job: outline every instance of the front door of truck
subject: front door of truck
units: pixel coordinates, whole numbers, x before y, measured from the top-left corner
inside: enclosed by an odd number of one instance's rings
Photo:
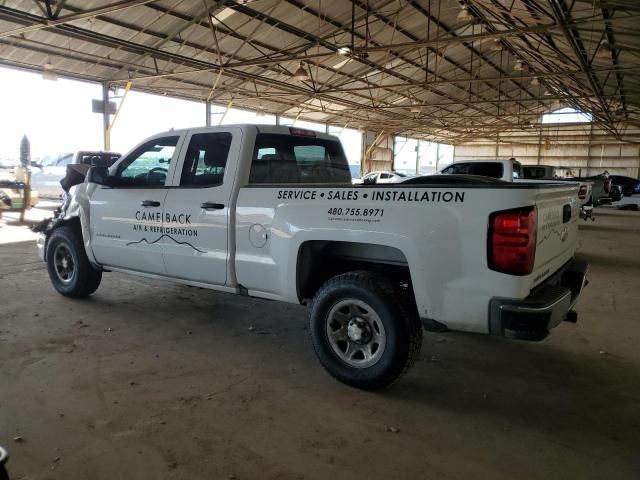
[[[164,234],[163,226],[164,222],[163,209],[168,189],[167,184],[173,175],[179,150],[180,135],[173,135],[154,138],[141,145],[115,165],[111,172],[113,179],[113,187],[98,187],[91,196],[90,217],[90,225],[92,249],[97,261],[105,266],[118,267],[153,274],[165,274],[161,244]]]
[[[173,183],[167,194],[164,211],[165,223],[165,236],[162,243],[165,267],[169,276],[214,285],[225,285],[227,277],[229,217],[231,210],[231,195],[235,179],[241,139],[241,129],[228,128],[214,131],[201,129],[190,131],[184,140],[183,155],[176,167]]]

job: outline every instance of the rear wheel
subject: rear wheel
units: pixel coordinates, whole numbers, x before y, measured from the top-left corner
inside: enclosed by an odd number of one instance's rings
[[[365,389],[381,388],[393,382],[411,367],[419,354],[422,342],[422,328],[414,307],[407,299],[407,295],[382,277],[371,273],[358,271],[339,275],[327,281],[315,295],[310,308],[310,330],[314,349],[320,361],[330,374],[342,382],[355,387]]]
[[[62,295],[74,298],[81,298],[89,296],[96,291],[100,284],[103,272],[94,268],[88,260],[80,232],[70,226],[66,226],[55,229],[48,240],[46,254],[49,277],[55,289]]]

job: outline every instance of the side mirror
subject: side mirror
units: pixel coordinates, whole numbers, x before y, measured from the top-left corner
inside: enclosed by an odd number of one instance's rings
[[[108,186],[112,186],[110,181],[108,168],[104,166],[92,166],[87,173],[87,182],[94,183],[99,185]]]

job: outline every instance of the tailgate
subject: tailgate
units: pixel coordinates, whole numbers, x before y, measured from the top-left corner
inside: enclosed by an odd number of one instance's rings
[[[579,187],[575,184],[571,186],[561,186],[550,188],[541,188],[536,198],[537,214],[538,219],[536,249],[532,287],[538,284],[561,267],[573,257],[576,249],[577,241],[579,210],[577,196]]]

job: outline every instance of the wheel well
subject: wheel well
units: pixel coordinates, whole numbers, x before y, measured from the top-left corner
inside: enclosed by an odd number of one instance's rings
[[[46,237],[44,249],[44,258],[46,262],[47,249],[49,240],[52,233],[58,228],[67,226],[72,228],[76,230],[76,232],[82,235],[81,222],[79,217],[72,217],[67,219],[63,219],[59,218],[55,220],[55,223],[47,230],[45,232]]]
[[[386,277],[398,282],[411,291],[411,281],[408,263],[405,256],[399,249],[384,245],[379,245],[356,242],[328,241],[310,241],[302,244],[298,252],[297,269],[297,291],[299,300],[303,303],[310,299],[325,281],[339,274],[356,270],[363,270],[382,273]]]

